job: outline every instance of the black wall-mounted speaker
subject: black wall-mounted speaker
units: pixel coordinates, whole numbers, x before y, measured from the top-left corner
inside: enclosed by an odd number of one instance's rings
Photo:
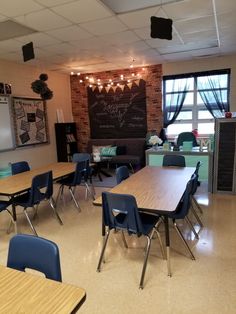
[[[172,26],[173,22],[172,19],[168,19],[159,17],[151,16],[151,36],[152,38],[156,38],[172,40]]]
[[[33,44],[33,42],[31,42],[27,44],[22,46],[23,58],[24,62],[29,61],[27,60],[33,59],[35,58]]]

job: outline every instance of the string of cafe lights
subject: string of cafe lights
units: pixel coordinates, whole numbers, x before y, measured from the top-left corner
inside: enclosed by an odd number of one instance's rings
[[[84,76],[80,73],[71,72],[70,74],[73,75],[81,77],[82,78],[78,81],[82,84],[84,84],[91,88],[97,87],[100,89],[104,87],[121,87],[127,84],[133,83],[135,81],[139,80],[145,76],[146,72],[146,68],[142,67],[138,72],[134,70],[131,74],[127,75],[122,74],[118,77],[113,79],[112,78],[106,79],[97,78],[91,75],[91,76],[88,75]],[[134,60],[133,61],[130,65],[130,68],[134,68],[133,64]]]

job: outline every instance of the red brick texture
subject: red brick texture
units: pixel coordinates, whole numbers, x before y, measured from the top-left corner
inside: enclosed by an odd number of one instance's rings
[[[72,75],[70,80],[71,84],[72,112],[77,126],[78,144],[79,151],[86,151],[88,139],[90,138],[90,129],[88,112],[87,89],[88,80],[86,80],[86,76],[92,77],[96,79],[100,78],[102,83],[103,79],[106,83],[109,79],[115,80],[119,80],[121,73],[126,77],[131,77],[131,73],[140,73],[146,82],[146,95],[147,117],[147,126],[148,130],[156,130],[159,132],[162,127],[163,122],[162,115],[162,65],[155,65],[153,66],[149,66],[142,70],[142,68],[136,68],[101,72],[85,74],[79,76],[75,75]],[[83,83],[79,82],[83,79]]]

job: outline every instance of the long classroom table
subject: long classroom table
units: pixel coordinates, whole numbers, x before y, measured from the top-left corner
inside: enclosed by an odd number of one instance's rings
[[[0,195],[2,195],[10,197],[12,202],[12,209],[13,219],[16,227],[16,220],[17,220],[15,204],[14,203],[14,197],[17,195],[30,189],[31,187],[33,177],[39,174],[47,172],[52,171],[53,180],[61,178],[75,171],[75,163],[63,162],[59,162],[51,164],[32,170],[24,172],[11,176],[0,179]]]
[[[170,242],[169,231],[168,214],[175,211],[182,197],[186,187],[186,185],[196,168],[188,167],[181,168],[173,167],[166,167],[146,166],[110,190],[108,191],[114,193],[129,194],[133,195],[136,199],[139,210],[161,215],[164,217],[165,227],[166,247],[167,257],[168,275],[171,276],[170,257]],[[102,198],[98,197],[92,204],[102,206]],[[105,235],[105,227],[103,223],[102,228],[102,234]]]
[[[82,288],[48,279],[40,276],[27,273],[16,270],[0,265],[0,313],[22,313],[26,314],[37,313],[46,313],[50,314],[57,313],[75,313],[85,301],[86,297],[86,291]]]

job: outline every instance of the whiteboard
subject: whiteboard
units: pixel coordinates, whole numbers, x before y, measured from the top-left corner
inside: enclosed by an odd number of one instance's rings
[[[12,124],[11,113],[11,108],[10,97],[2,95],[0,97],[0,151],[2,151],[14,149],[15,145],[14,141]]]

